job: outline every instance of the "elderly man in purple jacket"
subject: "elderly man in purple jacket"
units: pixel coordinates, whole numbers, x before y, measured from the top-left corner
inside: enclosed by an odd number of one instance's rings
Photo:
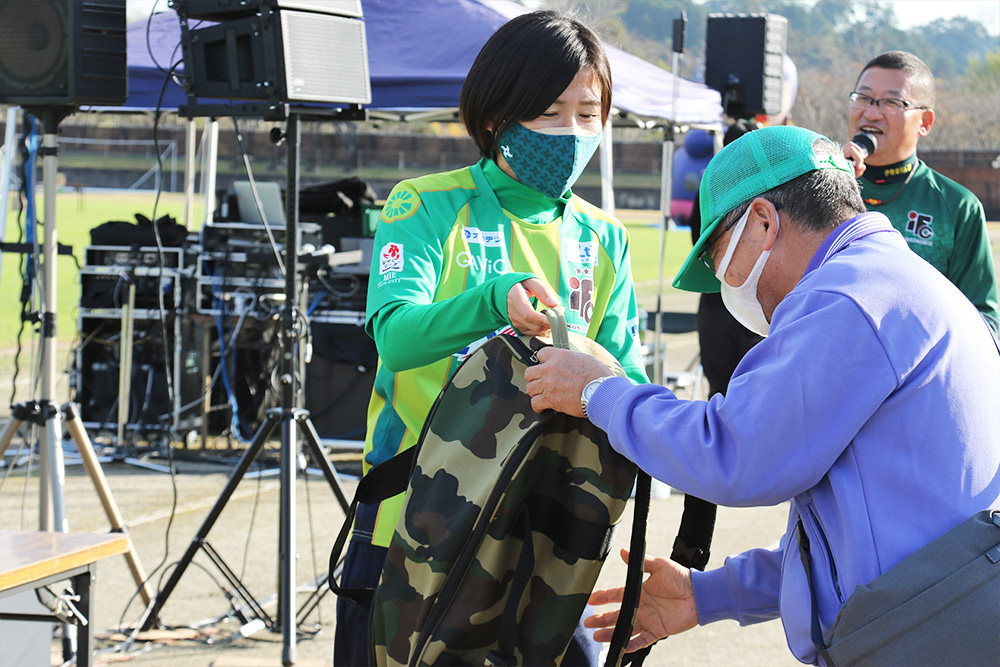
[[[978,510],[1000,506],[1000,357],[989,327],[966,297],[933,267],[913,253],[882,213],[866,213],[852,171],[834,142],[802,128],[782,126],[750,132],[723,149],[708,166],[699,189],[704,230],[673,284],[680,289],[702,292],[720,290],[728,310],[747,327],[767,337],[739,363],[725,396],[715,395],[708,402],[679,400],[663,386],[634,384],[585,356],[548,347],[537,354],[541,363],[525,372],[533,406],[586,417],[609,434],[612,445],[651,475],[684,492],[724,506],[764,506],[790,501],[789,528],[776,549],[756,549],[727,558],[723,567],[706,572],[690,571],[664,559],[648,559],[642,606],[629,651],[698,625],[729,618],[747,624],[781,618],[791,652],[804,663],[821,661],[811,635],[811,598],[797,532],[800,523],[810,546],[810,572],[824,641],[846,597]],[[616,611],[587,619],[599,639],[609,638]],[[614,602],[616,591],[596,592],[593,603]]]

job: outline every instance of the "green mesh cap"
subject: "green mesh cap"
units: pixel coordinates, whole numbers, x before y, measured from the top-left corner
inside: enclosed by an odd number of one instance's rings
[[[710,162],[702,178],[699,191],[700,211],[702,226],[701,234],[673,282],[675,288],[695,292],[717,292],[721,289],[718,279],[698,257],[710,236],[724,217],[740,205],[776,187],[814,170],[833,169],[854,173],[847,160],[838,154],[821,158],[814,155],[813,144],[818,139],[834,143],[821,135],[801,127],[789,126],[776,126],[759,129],[745,134],[721,150]]]

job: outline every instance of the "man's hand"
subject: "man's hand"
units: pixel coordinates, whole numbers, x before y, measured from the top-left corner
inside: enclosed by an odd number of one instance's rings
[[[559,306],[558,295],[544,282],[536,278],[529,278],[513,286],[509,291],[507,297],[507,307],[509,323],[522,335],[533,336],[541,335],[549,331],[550,327],[547,317],[533,307],[530,300],[533,296],[550,309]]]
[[[643,570],[650,575],[643,584],[640,604],[630,640],[626,648],[627,653],[650,645],[659,639],[691,629],[699,623],[694,600],[690,570],[670,560],[646,557]],[[584,627],[599,629],[594,633],[594,639],[601,642],[610,642],[621,608],[614,611],[592,615],[584,620]],[[622,602],[624,588],[594,591],[588,600],[592,606]],[[629,551],[622,549],[621,554],[624,561],[628,563]]]
[[[851,164],[854,169],[855,174],[855,178],[860,178],[866,169],[866,165],[864,161],[868,153],[863,151],[856,143],[850,142],[843,145],[843,152],[844,156]]]
[[[539,364],[525,369],[526,388],[531,400],[532,408],[537,412],[552,409],[573,416],[582,417],[581,396],[584,387],[592,380],[616,374],[611,368],[593,357],[583,353],[551,347],[546,347],[536,352]]]

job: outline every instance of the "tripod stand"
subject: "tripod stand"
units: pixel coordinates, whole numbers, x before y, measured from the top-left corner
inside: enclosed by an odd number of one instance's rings
[[[40,396],[36,400],[12,406],[12,414],[0,435],[0,456],[1,458],[23,422],[35,423],[41,432],[39,449],[41,470],[40,478],[39,529],[45,531],[68,532],[68,523],[65,512],[65,473],[61,437],[61,415],[65,413],[68,429],[101,500],[114,532],[127,532],[90,441],[72,404],[57,408],[54,399],[56,380],[56,259],[58,252],[56,220],[57,138],[58,125],[73,109],[51,106],[30,112],[41,120],[43,127],[42,157],[43,161],[45,232],[42,250],[42,293],[40,317],[42,339]],[[152,598],[145,584],[146,577],[130,539],[125,556],[134,579],[147,603]],[[64,655],[72,652],[68,635],[64,631]]]
[[[199,549],[204,549],[208,556],[257,618],[262,619],[272,631],[281,630],[283,638],[282,663],[290,666],[296,661],[295,564],[295,482],[298,438],[302,436],[314,461],[321,469],[345,513],[350,504],[337,475],[322,449],[318,435],[306,411],[296,407],[298,342],[301,332],[295,306],[298,287],[299,152],[301,141],[300,115],[296,112],[288,112],[285,138],[288,148],[286,200],[285,255],[285,305],[282,313],[280,337],[282,349],[280,361],[281,408],[270,410],[230,477],[216,502],[162,589],[148,608],[140,626],[140,630],[150,630],[157,622],[159,613]],[[279,583],[277,619],[271,618],[207,541],[207,537],[242,478],[279,423],[281,427],[279,526]],[[225,107],[231,113],[234,108]]]

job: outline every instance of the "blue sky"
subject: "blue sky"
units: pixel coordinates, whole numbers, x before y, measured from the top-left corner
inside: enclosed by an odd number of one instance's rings
[[[1000,36],[1000,0],[879,0],[883,4],[893,4],[899,28],[903,29],[925,25],[936,20],[962,16],[982,22],[991,35]]]
[[[890,4],[894,6],[899,28],[903,29],[925,25],[936,20],[963,16],[980,21],[985,25],[990,34],[1000,36],[1000,0],[878,0],[884,4]],[[167,0],[126,0],[126,4],[129,20],[138,19],[148,15],[155,2],[158,10],[165,10],[168,6]]]

